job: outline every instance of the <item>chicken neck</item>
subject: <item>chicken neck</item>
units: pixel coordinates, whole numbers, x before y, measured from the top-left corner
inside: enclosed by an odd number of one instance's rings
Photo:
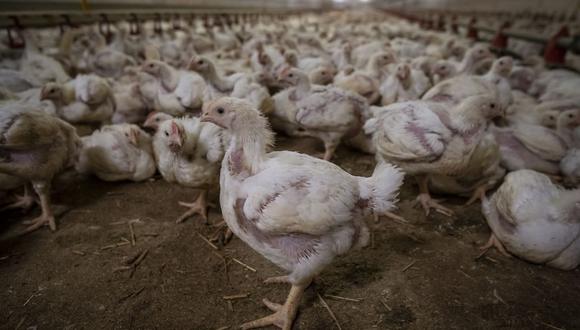
[[[163,87],[167,92],[171,92],[175,90],[178,84],[178,75],[175,69],[172,67],[168,65],[162,65],[160,69],[160,80],[161,84]]]
[[[221,76],[217,71],[214,66],[210,66],[210,67],[207,74],[206,75],[207,80],[217,89],[221,92],[225,92],[230,91],[234,88],[234,83],[229,81]]]

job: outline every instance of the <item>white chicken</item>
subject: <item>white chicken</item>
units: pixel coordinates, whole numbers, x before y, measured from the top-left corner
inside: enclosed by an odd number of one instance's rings
[[[105,126],[91,135],[82,138],[82,146],[76,166],[78,172],[84,174],[93,174],[102,180],[107,181],[116,181],[129,180],[139,182],[147,179],[155,174],[156,166],[153,154],[152,142],[151,137],[137,126],[133,124],[121,124],[115,125]]]
[[[491,237],[484,248],[489,248],[493,246],[505,254],[510,253],[531,262],[565,270],[573,269],[580,264],[580,190],[565,190],[553,184],[547,176],[530,170],[520,170],[507,175],[504,183],[489,200],[485,199],[482,205],[482,210],[492,231]]]
[[[289,275],[271,279],[266,282],[287,282],[293,285],[283,306],[264,299],[265,305],[274,311],[273,315],[241,325],[244,329],[275,325],[284,329],[291,329],[304,291],[315,277],[336,257],[368,243],[369,231],[362,217],[372,212],[385,212],[392,209],[404,175],[391,165],[379,164],[371,178],[354,177],[332,163],[294,152],[267,152],[273,136],[264,117],[246,101],[232,98],[223,98],[210,103],[202,116],[202,121],[210,122],[227,130],[232,137],[222,164],[220,179],[221,192],[220,201],[224,218],[233,233],[266,258],[287,271]]]
[[[49,83],[42,88],[41,95],[41,100],[49,100],[53,102],[56,108],[57,114],[62,118],[71,123],[91,123],[106,124],[110,122],[112,116],[115,109],[115,104],[112,91],[106,80],[95,75],[80,75],[65,84]]]
[[[330,86],[311,86],[307,76],[298,69],[289,68],[281,72],[279,79],[290,87],[282,94],[290,101],[286,104],[291,108],[286,111],[289,119],[304,129],[305,133],[323,141],[325,149],[324,160],[330,160],[333,156],[335,151],[342,139],[356,136],[361,130],[369,111],[368,106],[365,99],[354,93]]]
[[[496,99],[488,95],[476,95],[465,99],[456,106],[445,104],[432,103],[417,101],[398,103],[385,107],[375,113],[375,117],[367,121],[365,125],[365,133],[373,135],[373,142],[376,148],[378,159],[392,162],[402,168],[407,174],[415,175],[418,181],[420,192],[418,199],[428,216],[431,207],[443,214],[450,216],[453,212],[432,199],[429,193],[428,184],[428,175],[439,175],[457,177],[462,176],[464,171],[469,170],[470,158],[484,137],[489,121],[493,118],[503,114],[503,110],[499,106]]]
[[[217,181],[219,168],[224,152],[221,130],[214,125],[200,122],[198,118],[178,118],[166,120],[161,122],[153,140],[153,147],[158,170],[166,181],[188,187],[197,188],[202,190],[195,202],[191,203],[180,202],[179,204],[190,209],[177,219],[177,224],[198,213],[207,223],[207,193],[211,186]]]

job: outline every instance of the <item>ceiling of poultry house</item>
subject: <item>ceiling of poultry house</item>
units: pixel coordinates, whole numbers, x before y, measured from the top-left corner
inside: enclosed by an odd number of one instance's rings
[[[168,10],[187,9],[251,9],[255,10],[290,9],[356,8],[374,7],[379,8],[400,8],[409,10],[420,9],[480,10],[487,11],[501,10],[514,11],[532,10],[537,11],[547,10],[552,11],[559,11],[580,10],[580,0],[491,0],[487,1],[475,0],[212,0],[212,2],[201,0],[81,0],[2,0],[0,4],[0,13],[20,11],[43,12],[103,10],[133,10],[163,8]]]

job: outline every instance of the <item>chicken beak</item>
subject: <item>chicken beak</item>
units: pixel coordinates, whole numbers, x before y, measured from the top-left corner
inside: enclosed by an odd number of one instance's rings
[[[211,123],[221,128],[225,129],[226,127],[218,120],[212,116],[211,115],[209,112],[204,112],[201,117],[199,121],[204,122]]]

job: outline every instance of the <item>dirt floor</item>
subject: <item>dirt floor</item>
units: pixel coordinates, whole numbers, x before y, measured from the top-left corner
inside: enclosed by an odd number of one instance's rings
[[[73,177],[68,185],[57,187],[55,201],[71,208],[58,220],[59,228],[54,234],[46,228],[23,237],[14,236],[23,228],[18,222],[38,214],[38,208],[26,216],[17,212],[0,214],[0,329],[11,329],[236,329],[241,323],[270,314],[260,301],[264,297],[282,303],[288,291],[288,285],[262,285],[263,279],[283,273],[235,237],[226,247],[216,251],[203,238],[210,236],[217,229],[194,217],[179,225],[174,222],[183,210],[176,202],[193,200],[197,192],[166,183],[160,179],[143,183],[107,183]],[[410,224],[401,224],[385,219],[373,227],[372,245],[335,261],[308,290],[295,323],[295,329],[336,329],[335,323],[317,295],[322,296],[336,316],[343,329],[570,329],[580,327],[578,308],[580,285],[578,270],[565,272],[527,263],[515,258],[505,258],[493,250],[481,257],[478,247],[486,241],[489,232],[478,206],[462,207],[463,199],[450,199],[446,202],[457,212],[455,219],[434,214],[426,218],[420,210],[412,207],[417,188],[409,178],[402,191],[399,214],[410,220]],[[342,148],[334,162],[355,175],[370,175],[374,166],[373,157]],[[308,139],[295,140],[281,139],[277,148],[298,150],[312,154],[320,152],[318,144]],[[121,270],[125,260],[147,252],[135,269]],[[210,223],[222,221],[218,210],[212,209]],[[132,243],[128,220],[134,220],[135,247]],[[223,297],[240,295],[244,298],[228,300]],[[346,297],[354,300],[342,300],[330,296]]]

